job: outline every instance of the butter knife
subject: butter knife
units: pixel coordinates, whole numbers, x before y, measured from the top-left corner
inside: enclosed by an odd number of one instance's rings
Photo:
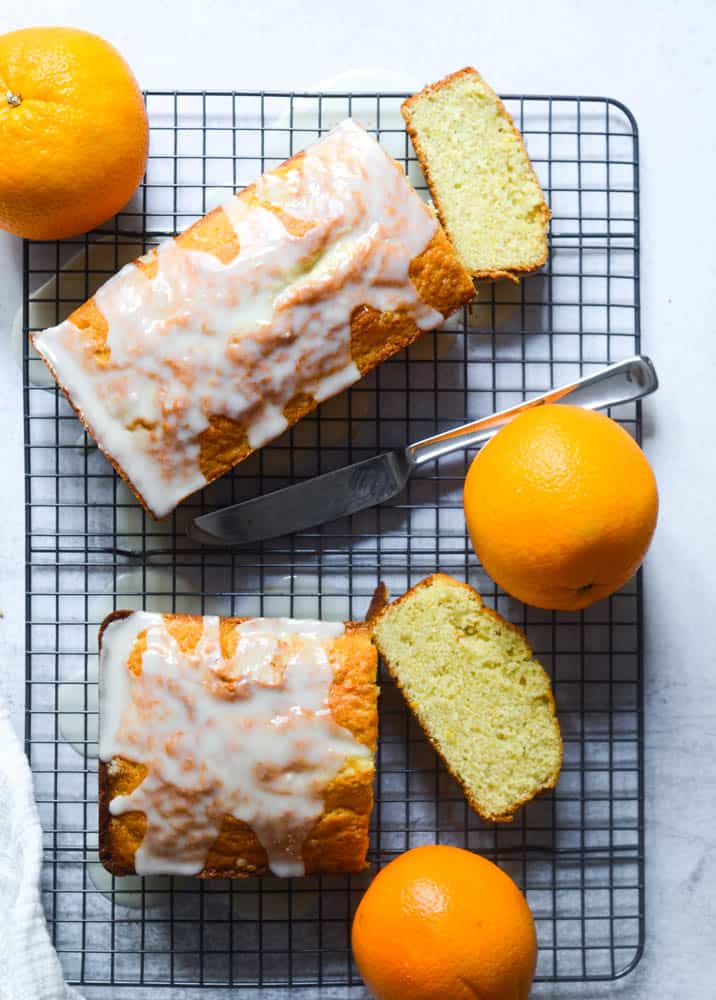
[[[460,449],[472,448],[485,442],[517,415],[535,406],[563,402],[591,409],[601,409],[641,398],[657,390],[658,380],[652,361],[644,356],[635,356],[510,408],[450,430],[442,432],[413,444],[402,450],[389,451],[368,459],[237,504],[195,518],[188,528],[189,537],[204,544],[218,546],[245,545],[307,529],[388,501],[400,493],[416,467]]]

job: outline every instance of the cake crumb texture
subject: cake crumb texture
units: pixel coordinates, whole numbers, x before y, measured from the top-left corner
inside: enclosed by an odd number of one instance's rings
[[[427,578],[386,608],[374,622],[374,639],[387,666],[436,750],[463,787],[470,804],[485,820],[510,821],[517,808],[557,783],[562,759],[562,743],[549,678],[535,658],[523,632],[484,605],[476,590],[441,573]]]
[[[501,100],[473,68],[465,68],[426,88],[402,104],[402,112],[441,220],[465,268],[476,278],[509,278],[516,281],[518,275],[540,268],[547,260],[547,228],[551,215],[519,132]]]

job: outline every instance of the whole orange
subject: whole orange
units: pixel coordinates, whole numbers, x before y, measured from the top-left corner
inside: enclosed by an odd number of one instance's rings
[[[128,66],[110,43],[87,31],[60,27],[38,27],[13,31],[0,37],[0,227],[18,236],[34,239],[58,239],[82,233],[109,219],[128,202],[143,175],[148,149],[148,123],[142,95]]]
[[[511,878],[489,861],[467,850],[440,845],[414,848],[399,856],[376,876],[357,907],[352,930],[352,944],[355,961],[368,988],[377,1000],[510,1000],[527,1000],[536,964],[536,938],[533,918],[525,899]]]
[[[644,558],[657,523],[658,495],[653,472],[640,447],[621,426],[602,413],[562,404],[543,406],[528,410],[508,424],[478,453],[467,474],[464,490],[464,508],[470,539],[485,570],[507,593],[528,604],[547,609],[577,610],[615,593],[636,571]]]

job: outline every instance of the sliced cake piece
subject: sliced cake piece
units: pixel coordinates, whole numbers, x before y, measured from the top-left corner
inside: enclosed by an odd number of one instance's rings
[[[465,68],[422,90],[403,103],[401,110],[441,220],[464,266],[474,277],[493,279],[506,277],[516,281],[519,275],[540,268],[547,259],[547,228],[551,215],[519,132],[501,100],[473,68]]]
[[[523,632],[483,604],[478,592],[444,574],[434,574],[379,612],[373,624],[374,640],[388,668],[436,750],[463,787],[470,804],[484,819],[500,822],[511,820],[515,811],[539,793],[555,787],[559,776],[562,756],[562,743],[549,678],[535,658]]]

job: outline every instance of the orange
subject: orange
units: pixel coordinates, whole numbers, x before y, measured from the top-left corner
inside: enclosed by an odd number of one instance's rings
[[[58,239],[88,231],[116,214],[129,200],[143,175],[148,149],[148,123],[142,95],[127,64],[109,43],[89,32],[71,28],[39,27],[13,31],[0,37],[0,227],[16,235],[33,239]]]
[[[369,990],[377,1000],[499,1000],[527,1000],[536,965],[536,937],[533,919],[526,901],[514,882],[500,868],[472,852],[449,846],[423,846],[408,851],[389,864],[376,876],[357,907],[352,930],[352,947],[357,966]]]
[[[657,486],[650,465],[638,445],[621,426],[602,413],[566,405],[548,405],[528,410],[503,428],[477,455],[469,469],[464,488],[464,509],[471,541],[486,572],[510,595],[528,604],[547,609],[577,610],[615,593],[635,572],[644,558],[656,524],[658,504]]]

